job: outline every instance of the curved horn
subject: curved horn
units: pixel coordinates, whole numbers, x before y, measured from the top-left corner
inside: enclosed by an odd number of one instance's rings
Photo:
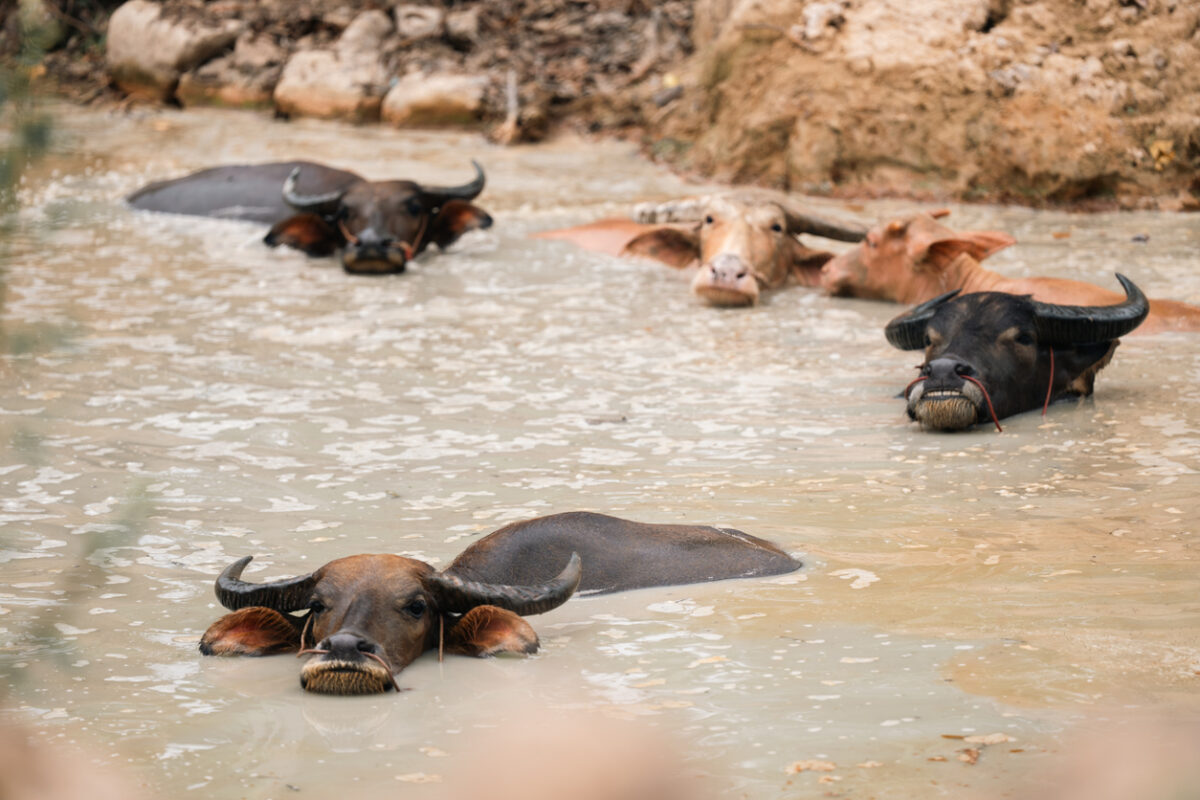
[[[892,346],[902,350],[919,350],[925,348],[925,329],[928,322],[939,307],[959,294],[960,290],[955,290],[943,294],[919,305],[889,322],[885,329],[885,336]]]
[[[478,605],[490,604],[512,611],[522,616],[544,613],[566,602],[578,587],[581,577],[581,560],[577,553],[572,553],[567,565],[558,576],[543,584],[535,586],[522,586],[474,582],[443,573],[435,574],[430,580],[431,587],[438,592],[442,610],[457,613],[463,613]]]
[[[334,209],[345,193],[345,189],[322,194],[306,195],[299,194],[296,190],[296,185],[301,171],[301,167],[295,167],[285,181],[282,190],[282,197],[287,204],[298,211],[317,213],[329,213]]]
[[[229,565],[216,580],[215,589],[217,598],[224,607],[235,610],[251,606],[262,606],[284,613],[299,610],[308,606],[316,580],[314,574],[262,584],[249,583],[241,580],[241,573],[254,557],[246,556]]]
[[[783,208],[785,214],[788,232],[792,234],[806,233],[824,238],[848,242],[858,242],[864,240],[868,229],[856,224],[840,223],[800,211],[785,204]]]
[[[476,177],[471,181],[463,185],[452,187],[442,187],[418,185],[421,192],[427,195],[434,196],[444,200],[457,199],[471,200],[480,194],[485,185],[485,174],[480,164],[472,158],[472,164],[476,172]]]
[[[1149,311],[1148,300],[1136,284],[1120,273],[1115,273],[1125,292],[1127,298],[1120,303],[1108,306],[1079,306],[1057,305],[1033,301],[1039,339],[1047,344],[1068,345],[1094,343],[1114,340],[1134,330],[1145,318]]]

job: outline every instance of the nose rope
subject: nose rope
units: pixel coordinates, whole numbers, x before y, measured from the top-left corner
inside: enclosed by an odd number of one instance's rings
[[[383,667],[389,678],[393,690],[399,693],[402,691],[396,682],[391,670],[387,663],[379,656],[376,653],[364,652],[364,655],[377,661]]]
[[[301,649],[297,654],[297,658],[298,658],[304,655],[313,654],[328,654],[329,650],[326,649],[311,648],[307,649]]]
[[[904,391],[904,396],[906,400],[907,400],[912,389],[916,384],[923,381],[928,380],[928,376],[921,376],[909,383],[906,387]]]
[[[972,377],[965,375],[961,375],[963,379],[971,382],[977,386],[981,391],[987,403],[988,408],[998,432],[1003,432],[994,410],[991,399],[984,385],[978,380]]]
[[[1052,389],[1054,381],[1055,368],[1054,363],[1054,350],[1052,346],[1050,349],[1050,378],[1045,401],[1042,413],[1043,418],[1046,414],[1051,397]]]
[[[397,246],[404,252],[406,261],[412,259],[417,249],[420,245],[423,239],[428,226],[430,215],[423,215],[421,219],[421,223],[416,235],[412,243],[406,242],[400,242]],[[348,243],[356,245],[360,244],[360,239],[349,231],[342,220],[338,220],[338,226],[340,231]]]
[[[303,651],[305,647],[305,643],[310,626],[314,615],[310,612],[306,619],[305,624],[302,630],[300,644],[301,651]]]
[[[359,238],[348,231],[343,221],[339,219],[338,224],[339,230],[349,243],[357,245],[359,242]]]

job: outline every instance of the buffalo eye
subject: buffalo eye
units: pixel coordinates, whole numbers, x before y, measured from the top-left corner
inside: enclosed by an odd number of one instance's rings
[[[318,614],[328,609],[326,605],[319,600],[313,599],[309,605],[309,610],[314,614]]]
[[[415,198],[410,198],[406,203],[406,210],[409,215],[414,216],[418,216],[422,214],[425,209],[419,200]]]
[[[932,340],[929,334],[927,332],[924,336],[924,346],[927,348],[932,346]]]
[[[713,224],[714,220],[713,216],[711,215],[706,215],[704,219],[704,223],[709,225]]]
[[[407,614],[415,618],[419,618],[423,616],[427,609],[427,603],[423,597],[415,597],[406,604],[402,610]]]
[[[780,223],[776,222],[771,225],[771,230],[776,233],[783,233],[783,227]]]
[[[1034,339],[1030,333],[1023,331],[1018,333],[1014,340],[1017,344],[1024,346],[1030,346],[1034,344]]]

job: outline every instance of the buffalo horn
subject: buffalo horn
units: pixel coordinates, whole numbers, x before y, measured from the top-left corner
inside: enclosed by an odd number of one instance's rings
[[[240,579],[244,569],[253,557],[246,556],[229,565],[216,580],[215,591],[219,602],[228,609],[235,610],[251,606],[262,606],[284,613],[300,610],[308,606],[311,600],[311,594],[316,581],[312,574],[305,576],[261,584],[249,583]]]
[[[788,232],[794,235],[804,233],[829,239],[848,242],[860,242],[866,237],[867,229],[859,225],[836,222],[806,213],[794,208],[784,205],[783,209],[785,214]]]
[[[327,214],[335,210],[346,190],[344,189],[322,194],[299,194],[296,190],[296,185],[301,171],[301,167],[295,167],[290,173],[283,186],[282,195],[285,202],[297,211]]]
[[[455,576],[442,573],[432,576],[431,586],[439,595],[441,609],[448,612],[464,613],[479,605],[495,605],[523,616],[544,613],[566,602],[578,587],[581,577],[581,560],[577,553],[572,553],[567,565],[558,576],[543,584],[534,586],[523,586],[485,583],[465,580]]]
[[[419,186],[421,193],[436,199],[439,203],[452,199],[471,200],[481,193],[485,184],[485,175],[483,169],[479,163],[472,159],[472,164],[476,172],[476,177],[471,181],[463,185],[451,187]]]
[[[1049,345],[1075,345],[1104,342],[1116,339],[1134,330],[1145,318],[1149,311],[1148,300],[1139,288],[1124,275],[1117,272],[1116,276],[1126,294],[1126,299],[1120,303],[1108,306],[1079,306],[1057,305],[1033,301],[1039,340]]]
[[[902,350],[919,350],[925,348],[925,332],[927,323],[941,305],[958,295],[961,290],[955,290],[943,294],[919,305],[889,322],[885,329],[885,336],[891,345]]]

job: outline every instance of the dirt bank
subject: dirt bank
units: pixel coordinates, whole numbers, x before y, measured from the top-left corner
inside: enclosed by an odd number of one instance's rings
[[[369,0],[169,0],[120,4],[98,0],[22,0],[21,9],[43,6],[59,31],[42,63],[45,84],[82,100],[122,102],[131,97],[186,105],[204,103],[268,107],[285,116],[307,114],[402,125],[475,125],[504,142],[535,140],[560,127],[642,138],[649,153],[685,172],[735,183],[753,183],[818,194],[1002,201],[1026,204],[1197,210],[1200,200],[1200,5],[1182,0],[711,0],[551,2],[547,0],[450,0],[418,5],[387,5]],[[20,48],[19,11],[12,6],[0,45],[11,55]],[[109,26],[109,15],[128,14],[137,6],[153,20]],[[123,34],[143,63],[124,64],[116,55]],[[174,51],[154,53],[156,39],[175,45]],[[179,42],[198,31],[209,37],[198,44]]]

